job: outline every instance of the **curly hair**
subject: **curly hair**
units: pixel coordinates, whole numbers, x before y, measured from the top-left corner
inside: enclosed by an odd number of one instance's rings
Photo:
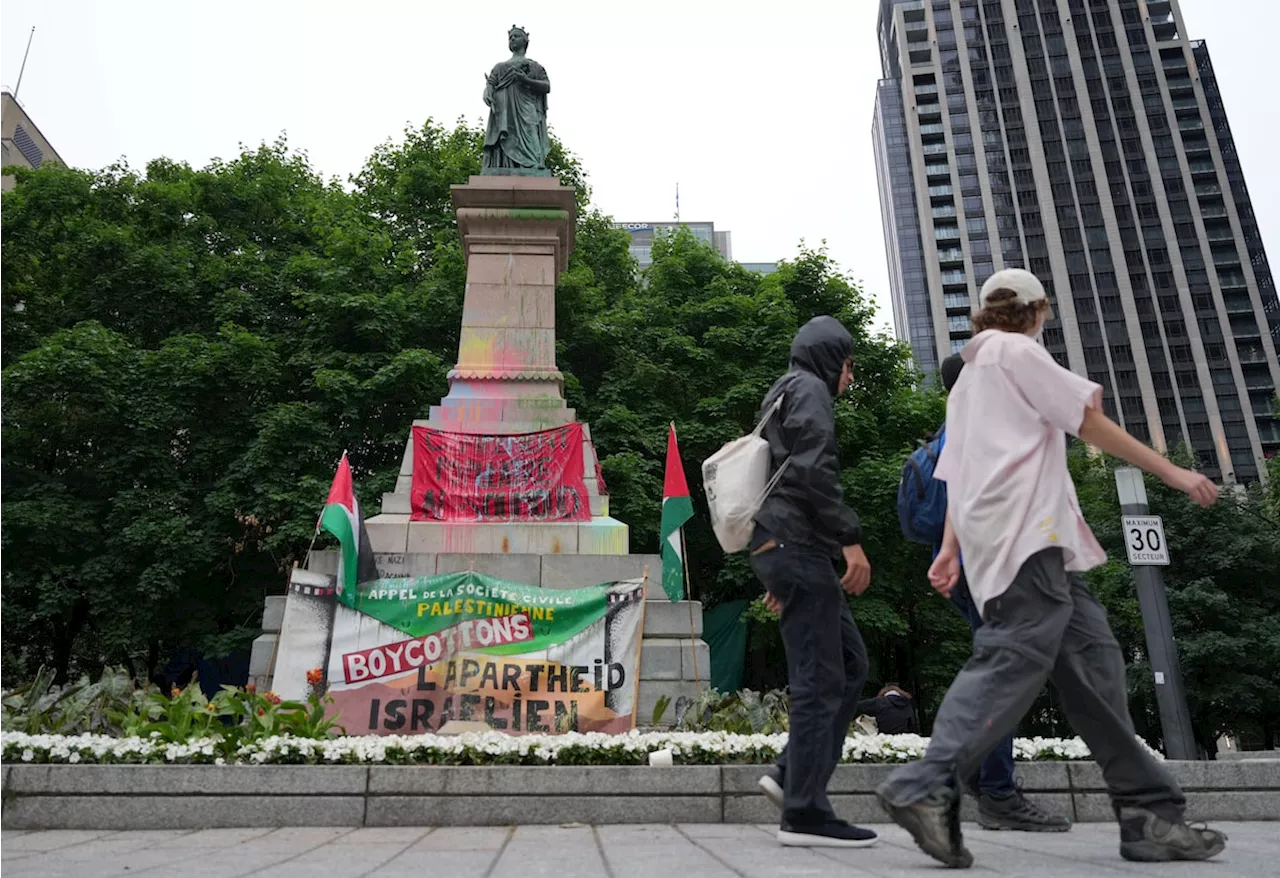
[[[1042,299],[1026,306],[1017,302],[1015,292],[1007,289],[997,289],[987,296],[985,307],[971,315],[975,334],[991,328],[1007,332],[1027,333],[1035,326],[1039,315],[1049,309],[1048,299]]]

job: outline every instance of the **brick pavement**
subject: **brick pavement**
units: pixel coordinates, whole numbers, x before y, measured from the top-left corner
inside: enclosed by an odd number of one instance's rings
[[[712,824],[675,825],[540,826],[465,828],[306,828],[112,832],[90,831],[6,831],[0,837],[4,878],[107,878],[111,876],[180,876],[184,878],[236,878],[249,875],[277,878],[411,878],[434,875],[464,878],[763,878],[779,876],[839,876],[847,878],[939,875],[938,866],[918,851],[901,829],[881,826],[882,842],[872,849],[812,851],[780,848],[773,839],[773,827]],[[966,825],[966,839],[976,858],[975,871],[994,876],[1085,878],[1143,875],[1183,878],[1254,878],[1276,874],[1280,856],[1280,823],[1215,823],[1230,836],[1226,852],[1211,863],[1159,865],[1130,864],[1118,857],[1116,828],[1106,824],[1081,824],[1066,834],[991,833]]]

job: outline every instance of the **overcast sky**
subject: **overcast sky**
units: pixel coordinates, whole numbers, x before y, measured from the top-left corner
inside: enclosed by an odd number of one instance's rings
[[[482,77],[506,52],[506,30],[517,23],[531,32],[529,55],[547,68],[552,82],[549,117],[553,130],[586,164],[597,205],[620,221],[670,220],[678,182],[683,220],[709,220],[732,233],[733,256],[740,261],[771,261],[793,255],[798,241],[827,241],[831,254],[872,292],[889,326],[887,278],[870,132],[875,87],[880,74],[875,30],[876,0],[792,0],[768,3],[652,0],[619,4],[565,0],[457,2],[222,0],[215,3],[66,0],[4,0],[0,13],[0,82],[15,87],[29,30],[38,28],[18,98],[67,163],[95,169],[122,158],[138,169],[158,155],[199,165],[285,133],[323,175],[343,178],[357,171],[374,146],[425,120],[482,119]],[[1271,160],[1280,137],[1273,83],[1280,5],[1272,0],[1181,0],[1190,37],[1208,41],[1265,241],[1274,246],[1280,231],[1280,179]]]

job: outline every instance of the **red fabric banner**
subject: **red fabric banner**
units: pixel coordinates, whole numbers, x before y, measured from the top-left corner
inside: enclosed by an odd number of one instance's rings
[[[591,517],[584,475],[583,424],[577,423],[536,433],[504,435],[482,435],[450,433],[419,426],[413,427],[414,457],[411,496],[411,521],[490,522],[523,521],[588,521]]]

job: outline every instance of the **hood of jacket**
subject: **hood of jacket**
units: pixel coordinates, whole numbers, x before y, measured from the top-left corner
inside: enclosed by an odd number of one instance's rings
[[[819,377],[828,388],[833,398],[838,395],[840,379],[845,361],[851,357],[853,348],[851,335],[839,321],[829,316],[820,316],[812,319],[799,330],[790,348],[791,367],[801,369]]]

